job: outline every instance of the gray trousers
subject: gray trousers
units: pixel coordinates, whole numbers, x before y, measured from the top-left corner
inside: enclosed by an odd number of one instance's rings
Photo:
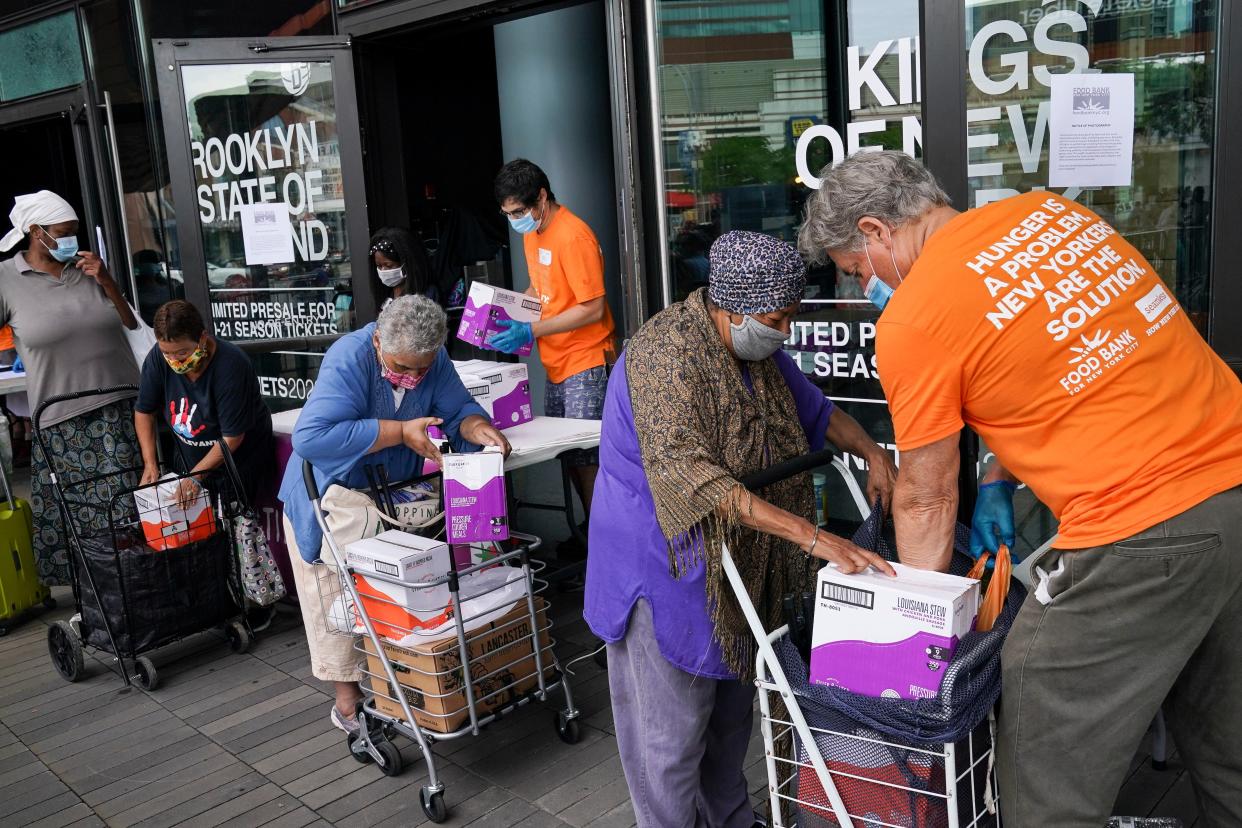
[[[1242,486],[1217,495],[1181,514],[1115,544],[1076,551],[1050,550],[1035,566],[1036,584],[1016,620],[1003,649],[1003,691],[998,742],[999,789],[1004,827],[1099,828],[1104,825],[1139,743],[1163,702],[1179,752],[1191,775],[1203,827],[1214,828],[1242,827]]]
[[[641,598],[632,611],[625,639],[608,646],[608,671],[612,704],[620,756],[639,828],[750,828],[755,822],[743,769],[752,729],[754,686],[740,682],[697,677],[675,667],[661,655],[654,635],[651,606]]]

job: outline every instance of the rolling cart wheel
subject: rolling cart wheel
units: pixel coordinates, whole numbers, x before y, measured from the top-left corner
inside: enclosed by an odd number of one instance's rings
[[[565,714],[562,712],[557,714],[556,726],[558,734],[562,741],[571,745],[577,744],[581,739],[581,726],[579,722],[576,718],[571,719],[567,718]]]
[[[443,791],[432,793],[425,787],[420,790],[420,804],[425,814],[431,822],[439,824],[447,820],[448,813],[444,800]]]
[[[137,673],[136,677],[139,685],[143,690],[150,691],[154,691],[159,685],[159,676],[156,668],[153,662],[147,656],[140,656],[135,661],[135,666]]]
[[[71,626],[66,621],[58,621],[48,628],[48,648],[53,665],[59,674],[68,682],[76,682],[81,676],[84,669],[83,648],[80,640]]]
[[[352,757],[361,764],[370,764],[373,760],[372,756],[360,745],[356,744],[359,740],[359,733],[352,733],[347,736],[347,746]]]
[[[53,610],[57,608],[58,604],[57,600],[53,597],[49,596],[43,600],[43,607],[47,610]]]
[[[249,651],[253,643],[252,636],[244,624],[239,621],[233,621],[226,626],[225,631],[231,651],[237,654],[243,654]]]
[[[383,761],[376,764],[385,776],[393,777],[399,775],[403,769],[403,758],[398,748],[392,741],[376,741],[374,745]]]

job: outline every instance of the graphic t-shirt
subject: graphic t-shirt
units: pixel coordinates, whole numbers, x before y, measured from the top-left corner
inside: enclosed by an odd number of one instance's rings
[[[958,432],[964,423],[974,428],[1005,466],[1030,487],[1061,521],[1057,548],[1074,549],[1116,542],[1191,508],[1212,495],[1242,483],[1242,384],[1201,338],[1165,284],[1139,252],[1093,212],[1056,194],[1032,192],[961,214],[934,234],[878,321],[876,350],[880,377],[891,408],[899,450],[913,450]]]
[[[529,233],[524,236],[524,250],[532,286],[543,305],[542,318],[547,320],[574,306],[605,296],[603,253],[597,239],[589,227],[562,204],[543,233]],[[614,325],[610,310],[605,304],[604,318],[576,330],[540,337],[537,342],[540,357],[551,382],[558,383],[573,375],[605,364],[605,351],[612,347]]]
[[[271,416],[262,397],[256,373],[249,358],[235,344],[217,339],[215,353],[201,377],[194,381],[171,370],[158,348],[153,348],[143,364],[137,411],[162,417],[177,437],[182,458],[186,461],[186,470],[197,464],[223,436],[246,435],[234,456],[246,486],[251,489],[256,477],[264,477],[274,464]]]

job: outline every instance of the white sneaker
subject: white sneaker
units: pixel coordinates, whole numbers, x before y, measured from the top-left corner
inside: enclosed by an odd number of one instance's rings
[[[342,715],[334,702],[329,718],[334,726],[347,734],[352,734],[359,731],[360,725],[355,716],[348,716]]]

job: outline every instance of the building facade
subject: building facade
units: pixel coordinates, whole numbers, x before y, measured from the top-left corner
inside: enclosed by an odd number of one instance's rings
[[[609,301],[625,333],[706,281],[708,247],[720,233],[743,228],[794,240],[802,206],[824,164],[880,146],[925,157],[962,208],[1048,185],[1050,85],[1055,74],[1132,73],[1135,87],[1134,170],[1128,187],[1057,188],[1107,217],[1150,258],[1216,351],[1242,370],[1242,283],[1232,269],[1237,242],[1226,231],[1236,209],[1226,191],[1242,179],[1242,160],[1226,138],[1242,125],[1242,16],[1224,0],[602,0],[576,4],[527,0],[201,0],[97,0],[30,4],[0,0],[0,141],[25,162],[0,172],[0,200],[47,186],[78,204],[90,237],[145,316],[169,298],[187,297],[208,314],[215,334],[238,342],[252,354],[273,409],[297,408],[310,392],[325,348],[339,336],[373,319],[383,292],[368,262],[369,235],[382,226],[410,227],[426,249],[433,282],[446,302],[475,277],[524,288],[525,267],[491,198],[490,178],[506,159],[525,155],[548,169],[559,198],[594,227],[606,254]],[[826,269],[814,271],[788,350],[821,388],[887,444],[893,437],[874,361],[875,311],[851,282]],[[1027,494],[1020,502],[1023,545],[1036,546],[1056,531],[1050,516]],[[987,449],[967,440],[965,493]],[[273,221],[275,245],[263,250],[246,233]]]

